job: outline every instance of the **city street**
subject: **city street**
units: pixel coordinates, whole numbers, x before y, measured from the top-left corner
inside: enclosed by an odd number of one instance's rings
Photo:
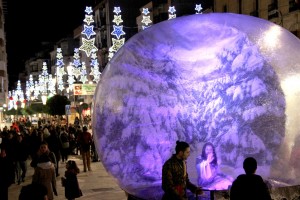
[[[92,168],[92,172],[83,172],[83,166],[82,161],[80,156],[72,155],[68,158],[76,161],[81,172],[77,175],[80,187],[84,195],[79,199],[92,200],[126,200],[127,198],[124,191],[119,187],[113,177],[108,174],[105,170],[101,162],[92,162],[91,164]],[[9,189],[9,200],[18,200],[18,196],[20,192],[21,186],[31,183],[31,179],[33,172],[33,168],[29,164],[30,161],[28,161],[28,171],[25,180],[25,182],[20,185],[14,183]],[[54,200],[61,200],[66,199],[64,196],[64,189],[61,184],[61,176],[64,175],[65,168],[65,164],[60,162],[59,165],[60,176],[57,179],[57,186],[58,196],[55,196]]]

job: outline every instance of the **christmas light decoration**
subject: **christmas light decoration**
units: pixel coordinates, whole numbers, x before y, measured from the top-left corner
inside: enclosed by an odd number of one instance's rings
[[[19,98],[20,98],[20,97],[22,94],[21,83],[19,79],[17,82],[17,88],[15,92],[16,97]]]
[[[125,33],[123,30],[123,26],[121,25],[122,26],[117,26],[113,25],[113,29],[114,29],[112,33],[110,34],[116,36],[119,40],[121,36],[126,34]]]
[[[34,88],[35,88],[34,92],[33,96],[34,94],[34,99],[38,99],[39,93],[39,88],[38,81],[35,81],[34,84]]]
[[[143,24],[142,27],[143,30],[151,26],[149,24],[153,23],[152,22],[151,18],[150,20],[150,14],[148,17],[149,12],[150,13],[148,9],[149,8],[143,8],[142,14],[143,14],[141,23]]]
[[[55,85],[55,80],[52,76],[52,74],[49,74],[48,79],[48,92],[49,90],[48,96],[50,97],[55,95],[56,94]]]
[[[120,40],[112,38],[112,40],[113,46],[112,44],[111,48],[114,52],[118,51],[119,48],[123,45],[124,45],[125,41],[125,38],[120,39]]]
[[[40,76],[39,75],[40,89],[41,94],[47,94],[48,78],[48,73],[47,66],[46,62],[43,62],[42,72]]]
[[[83,50],[89,58],[93,49],[98,50],[96,46],[94,45],[95,41],[95,38],[91,38],[91,36],[97,35],[96,34],[93,29],[94,29],[94,25],[89,25],[94,22],[92,12],[93,14],[92,8],[90,7],[86,7],[85,11],[86,13],[85,18],[83,21],[88,25],[84,25],[84,29],[81,33],[87,38],[82,37],[82,44],[79,48],[79,50]]]
[[[84,29],[81,33],[87,36],[87,37],[89,40],[91,36],[96,35],[96,34],[93,29],[94,29],[94,26],[92,25],[90,26],[84,25]]]
[[[203,8],[202,8],[201,4],[196,4],[195,11],[196,9],[196,14],[202,14],[202,12],[201,12]]]
[[[31,98],[30,84],[30,81],[27,80],[26,83],[26,92],[25,90],[26,99],[30,100]]]
[[[81,50],[85,52],[87,56],[88,57],[89,57],[93,49],[94,49],[98,50],[96,46],[94,45],[95,39],[95,38],[87,40],[88,39],[82,38],[82,46],[80,46],[79,50]]]
[[[92,53],[91,65],[94,66],[91,69],[90,75],[94,76],[93,77],[93,81],[97,83],[98,83],[98,82],[100,78],[101,73],[99,71],[99,64],[97,58],[96,52],[94,50]]]
[[[79,49],[77,48],[74,49],[73,62],[73,74],[77,80],[79,78],[81,70],[81,63],[79,53]]]
[[[89,25],[94,22],[93,17],[92,15],[85,15],[85,19],[83,21],[87,24]]]
[[[64,89],[63,77],[66,73],[64,69],[64,64],[63,59],[62,52],[61,48],[57,48],[57,52],[56,59],[57,57],[56,67],[57,65],[56,69],[57,85],[58,89],[61,91],[65,90]]]
[[[72,91],[73,89],[73,85],[75,81],[73,74],[74,68],[72,65],[72,63],[70,63],[67,67],[68,79],[67,81],[69,85],[69,90]]]
[[[117,15],[114,15],[114,18],[112,22],[116,24],[114,25],[113,26],[113,30],[111,33],[111,35],[116,37],[117,38],[112,38],[112,42],[113,44],[109,49],[108,59],[110,60],[113,56],[125,42],[125,38],[121,38],[122,35],[123,37],[126,33],[123,30],[123,25],[120,25],[123,21],[120,14],[121,12],[121,11],[120,7],[114,7],[114,8],[113,12]]]
[[[30,74],[29,79],[29,88],[31,94],[34,90],[34,83],[32,74]]]
[[[169,16],[168,20],[175,18],[176,18],[176,14],[175,13],[176,11],[175,6],[170,6],[168,10],[169,14]]]
[[[86,67],[85,62],[82,62],[81,74],[80,79],[80,80],[83,84],[87,82],[88,81],[87,76]]]

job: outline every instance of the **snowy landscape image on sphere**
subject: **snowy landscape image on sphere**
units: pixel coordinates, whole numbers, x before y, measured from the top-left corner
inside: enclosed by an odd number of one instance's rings
[[[94,96],[93,115],[93,132],[99,156],[105,168],[116,180],[122,189],[137,197],[147,199],[161,199],[163,192],[161,188],[162,166],[175,152],[176,140],[189,142],[191,149],[191,154],[187,161],[187,168],[191,182],[212,190],[226,190],[238,175],[244,172],[242,165],[244,158],[251,156],[257,159],[258,165],[257,172],[274,187],[300,185],[300,108],[299,104],[300,90],[300,43],[299,39],[287,30],[271,22],[262,19],[244,15],[224,13],[212,13],[180,17],[153,25],[130,38],[119,50],[108,64],[102,74]],[[202,152],[209,143],[214,151],[216,173],[211,177],[200,175],[203,171],[200,164],[203,160]]]

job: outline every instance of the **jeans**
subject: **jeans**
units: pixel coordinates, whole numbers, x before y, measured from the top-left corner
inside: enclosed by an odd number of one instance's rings
[[[19,182],[24,182],[25,176],[26,176],[27,168],[27,162],[25,161],[16,161],[16,177],[19,185],[21,183]]]
[[[90,172],[91,170],[91,165],[90,167],[91,161],[91,156],[90,151],[82,151],[81,149],[81,153],[84,167],[84,172],[86,172],[87,168]]]

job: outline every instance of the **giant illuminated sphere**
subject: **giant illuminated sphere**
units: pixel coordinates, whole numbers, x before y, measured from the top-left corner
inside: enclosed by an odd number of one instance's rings
[[[257,159],[259,167],[257,172],[274,184],[300,184],[300,168],[300,125],[300,41],[290,32],[271,22],[250,16],[231,14],[208,14],[185,16],[159,23],[135,35],[116,53],[105,69],[97,86],[94,98],[93,117],[93,130],[100,159],[108,172],[115,177],[121,188],[137,197],[147,199],[160,199],[163,192],[161,188],[162,165],[174,152],[176,140],[187,141],[191,146],[191,155],[188,160],[188,171],[190,179],[193,183],[198,184],[196,161],[201,154],[203,145],[208,142],[213,143],[216,153],[220,172],[226,176],[226,180],[205,186],[209,189],[226,189],[238,174],[243,173],[242,164],[245,157],[252,156]]]

